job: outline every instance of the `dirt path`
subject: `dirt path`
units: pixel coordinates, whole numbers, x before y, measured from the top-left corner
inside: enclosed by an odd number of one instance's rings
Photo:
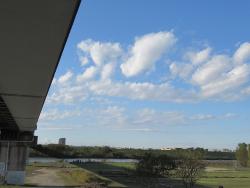
[[[26,177],[26,180],[27,184],[39,186],[64,186],[64,182],[57,174],[58,169],[48,168],[41,168],[43,169],[36,170],[33,172],[31,176]]]

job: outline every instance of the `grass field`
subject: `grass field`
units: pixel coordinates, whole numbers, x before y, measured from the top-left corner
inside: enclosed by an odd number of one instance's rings
[[[209,171],[205,173],[198,183],[202,183],[200,184],[205,185],[212,188],[219,187],[217,186],[222,185],[226,188],[249,188],[250,186],[250,169],[242,169],[238,170],[230,168],[218,169],[215,168],[214,170],[209,169]]]
[[[158,187],[156,188],[166,187],[166,185],[171,185],[175,188],[183,188],[181,181],[177,179],[170,179],[162,178],[158,179],[152,178],[139,178],[134,175],[135,165],[134,163],[111,163],[106,162],[102,163],[84,163],[76,165],[73,165],[65,163],[36,163],[32,165],[27,166],[27,179],[35,177],[33,173],[42,169],[53,170],[62,180],[65,186],[78,185],[84,185],[85,183],[98,182],[104,184],[108,187],[129,187],[133,188]],[[218,188],[219,185],[223,185],[226,188],[250,188],[250,168],[235,168],[235,165],[230,163],[222,163],[218,162],[218,163],[209,164],[198,183],[197,188]],[[0,186],[2,188],[11,188],[15,186]],[[31,186],[27,180],[26,186]]]
[[[238,169],[233,166],[235,166],[233,162],[225,162],[221,163],[219,162],[217,163],[209,164],[201,178],[198,182],[198,187],[205,188],[218,188],[219,185],[223,185],[226,188],[250,188],[250,168]],[[128,187],[145,187],[145,184],[150,184],[151,182],[143,180],[133,177],[129,176],[130,173],[134,171],[135,167],[134,163],[85,163],[80,166],[88,170],[100,175],[108,177]],[[163,185],[169,184],[173,185],[173,188],[179,188],[184,187],[178,179],[161,179],[157,182],[152,182],[157,184],[158,183]],[[156,187],[161,187],[161,185],[156,185]],[[145,181],[143,185],[141,181]]]

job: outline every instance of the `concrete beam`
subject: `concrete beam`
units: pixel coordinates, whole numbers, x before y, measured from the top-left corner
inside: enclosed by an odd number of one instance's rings
[[[34,133],[29,131],[24,131],[12,130],[4,129],[0,129],[0,142],[3,141],[11,141],[22,142],[20,141],[25,142],[32,142],[34,139]]]

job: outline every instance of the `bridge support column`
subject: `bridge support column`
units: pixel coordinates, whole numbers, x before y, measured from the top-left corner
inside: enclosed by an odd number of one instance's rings
[[[0,142],[0,182],[9,184],[18,185],[23,185],[25,180],[25,169],[26,163],[28,156],[28,147],[26,143],[24,142],[6,141],[4,142]]]

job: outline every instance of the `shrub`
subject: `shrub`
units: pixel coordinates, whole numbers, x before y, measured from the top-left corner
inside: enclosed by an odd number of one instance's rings
[[[137,174],[143,176],[165,176],[169,176],[171,170],[175,169],[175,160],[165,155],[156,156],[150,153],[146,153],[142,158],[137,164],[136,169]]]

